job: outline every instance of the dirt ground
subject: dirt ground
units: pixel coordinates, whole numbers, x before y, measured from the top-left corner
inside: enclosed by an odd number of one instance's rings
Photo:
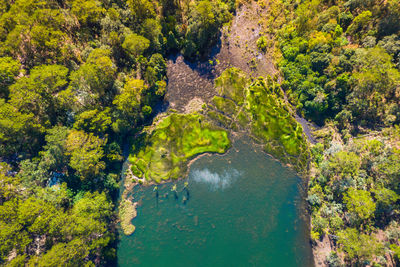
[[[226,27],[223,31],[220,51],[215,56],[221,63],[222,67],[227,66],[232,66],[237,67],[254,77],[261,76],[274,75],[277,71],[273,64],[272,51],[260,52],[257,48],[257,41],[263,34],[261,21],[265,20],[268,13],[268,7],[262,9],[256,1],[252,1],[248,4],[246,4],[241,7],[234,18],[229,31]]]
[[[209,61],[198,63],[191,63],[184,60],[183,56],[179,55],[172,57],[168,60],[168,83],[166,99],[170,108],[182,112],[193,110],[192,106],[188,107],[189,102],[194,98],[202,101],[208,103],[215,94],[214,81],[226,68],[233,67],[237,67],[254,77],[270,75],[273,76],[277,71],[275,68],[269,50],[266,53],[258,51],[256,43],[262,32],[262,27],[259,23],[261,19],[267,15],[268,9],[263,9],[254,1],[242,6],[234,17],[230,26],[226,26],[222,31],[219,44],[213,49]]]

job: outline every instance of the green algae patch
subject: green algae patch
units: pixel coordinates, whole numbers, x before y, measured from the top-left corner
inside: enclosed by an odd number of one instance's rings
[[[264,144],[264,150],[284,162],[292,165],[299,171],[304,171],[309,157],[309,148],[301,125],[295,120],[294,115],[288,107],[279,84],[275,82],[269,77],[265,79],[261,77],[254,80],[247,79],[245,74],[237,68],[231,68],[223,72],[220,77],[216,79],[216,88],[219,95],[214,97],[208,111],[210,118],[215,119],[221,126],[233,131],[246,131],[256,140],[260,143]]]
[[[148,182],[154,182],[159,183],[164,180],[176,179],[184,175],[187,170],[188,161],[198,155],[204,153],[225,153],[230,146],[230,141],[228,137],[228,132],[216,126],[208,119],[204,116],[196,113],[188,114],[180,114],[172,113],[151,127],[151,131],[140,141],[141,143],[135,151],[130,155],[129,160],[131,164],[130,170],[138,179],[142,179]]]

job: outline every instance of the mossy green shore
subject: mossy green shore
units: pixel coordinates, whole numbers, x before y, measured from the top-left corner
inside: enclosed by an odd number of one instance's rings
[[[308,146],[301,126],[295,119],[288,108],[278,84],[270,79],[259,78],[253,81],[247,77],[243,72],[235,68],[230,68],[223,72],[221,76],[216,80],[216,88],[219,95],[214,97],[211,104],[198,113],[184,114],[172,113],[154,123],[141,138],[137,140],[129,159],[131,164],[129,172],[140,182],[154,182],[159,183],[166,180],[175,179],[183,176],[187,169],[187,161],[203,153],[225,153],[231,144],[227,132],[235,131],[246,132],[257,141],[265,145],[264,150],[286,163],[290,163],[300,172],[305,169],[309,152]]]
[[[216,81],[216,88],[218,95],[214,97],[211,104],[203,107],[201,111],[188,114],[180,114],[172,112],[154,122],[151,126],[144,130],[141,136],[135,140],[135,144],[129,157],[130,166],[127,172],[125,183],[126,190],[130,190],[135,183],[154,183],[181,178],[186,175],[189,160],[203,153],[225,153],[230,146],[229,132],[245,132],[257,142],[264,145],[264,150],[283,162],[291,165],[299,172],[305,171],[309,155],[309,149],[301,126],[295,119],[287,105],[279,85],[270,78],[260,78],[252,80],[236,67],[224,71]],[[121,221],[125,222],[122,228],[126,234],[132,233],[132,228],[123,215],[129,213],[121,212]],[[126,209],[126,191],[121,202],[120,209]]]
[[[224,71],[220,77],[216,80],[216,87],[219,95],[213,98],[212,103],[208,108],[207,114],[218,122],[224,128],[235,131],[246,132],[259,143],[264,145],[264,150],[283,162],[291,165],[299,172],[304,172],[310,155],[309,148],[301,126],[295,119],[284,99],[280,86],[269,77],[265,79],[261,77],[254,80],[249,79],[242,71],[236,68],[232,68]]]
[[[230,141],[228,137],[228,132],[216,126],[208,119],[204,116],[196,113],[188,114],[180,114],[172,113],[155,125],[153,130],[137,143],[143,144],[131,154],[128,161],[131,163],[130,170],[134,176],[147,182],[153,181],[159,183],[164,180],[176,179],[183,176],[187,169],[187,161],[199,154],[208,152],[215,153],[222,153],[226,152],[230,145]]]

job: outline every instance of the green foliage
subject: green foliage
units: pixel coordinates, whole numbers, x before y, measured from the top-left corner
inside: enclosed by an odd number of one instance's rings
[[[5,102],[4,99],[0,99],[0,151],[1,155],[11,155],[20,151],[24,151],[28,153],[34,151],[37,147],[43,131],[43,127],[34,120],[34,115],[31,113],[21,113],[13,106]]]
[[[246,94],[247,98],[246,105],[252,117],[252,126],[254,135],[269,143],[267,151],[278,155],[281,146],[283,146],[287,159],[290,163],[292,155],[294,163],[296,157],[301,156],[302,153],[307,153],[307,145],[304,139],[302,128],[291,115],[284,101],[280,96],[280,92],[276,84],[271,83],[269,84],[262,80],[258,80],[250,86]],[[305,162],[299,162],[299,164],[305,164]]]
[[[397,52],[396,39],[399,33],[393,31],[399,24],[394,14],[398,14],[398,5],[387,2],[381,5],[371,0],[366,4],[362,1],[330,2],[325,5],[318,5],[319,1],[304,1],[295,8],[295,18],[288,17],[289,21],[279,33],[279,44],[282,57],[279,64],[285,78],[282,86],[288,95],[289,99],[297,108],[300,113],[322,126],[326,119],[333,119],[340,124],[340,130],[349,127],[352,134],[357,130],[359,126],[373,128],[392,125],[399,122],[399,114],[395,106],[394,102],[398,101],[399,95],[394,93],[394,89],[399,86],[398,69],[394,68],[393,61],[398,64],[399,60]],[[388,54],[375,45],[378,38],[378,45],[387,49]],[[388,21],[393,21],[394,25],[387,25]],[[388,55],[395,56],[394,60]]]
[[[355,177],[358,175],[359,168],[361,163],[359,158],[358,155],[353,152],[340,151],[333,155],[334,156],[329,159],[329,172],[331,173],[325,172],[326,175],[336,175],[340,177],[341,178],[348,176]]]
[[[203,0],[197,2],[194,7],[190,10],[187,33],[186,34],[186,41],[182,51],[185,56],[192,59],[200,56],[201,57],[207,54],[211,48],[215,43],[219,28],[222,24],[228,22],[231,16],[228,10],[229,7],[222,1],[213,1]]]
[[[113,104],[116,105],[117,109],[130,118],[135,119],[139,115],[142,98],[145,93],[148,87],[145,85],[143,80],[132,79],[128,79],[124,86],[124,87],[121,93],[114,98]]]
[[[160,23],[155,19],[153,19],[149,18],[144,21],[142,28],[142,34],[146,39],[150,41],[150,47],[158,51],[161,49],[160,37],[162,37],[162,27]]]
[[[135,58],[142,54],[148,49],[150,45],[150,41],[144,37],[136,34],[129,34],[125,36],[125,39],[122,45],[122,47],[127,53],[129,55],[134,58]]]
[[[149,18],[153,18],[156,14],[155,13],[155,7],[154,7],[152,2],[148,0],[127,0],[127,3],[129,7],[134,15],[135,19],[138,24],[140,23],[144,20]]]
[[[88,193],[72,207],[65,185],[44,189],[37,187],[33,187],[35,194],[31,196],[28,192],[22,193],[20,186],[14,178],[8,187],[9,193],[2,191],[2,197],[5,192],[8,197],[1,202],[0,209],[0,257],[0,261],[4,262],[12,250],[16,253],[16,257],[11,264],[24,263],[36,264],[43,266],[65,265],[70,266],[81,265],[87,263],[87,257],[92,257],[105,248],[111,240],[111,235],[107,230],[107,225],[111,218],[113,207],[104,194],[94,193]],[[0,179],[2,181],[7,178],[2,172]],[[21,192],[12,192],[16,189]],[[49,249],[46,253],[45,246]]]
[[[399,261],[400,263],[400,246],[396,245],[397,244],[392,244],[391,246],[390,244],[390,249],[394,252],[394,256],[398,263]]]
[[[104,14],[105,10],[102,6],[101,2],[96,0],[71,0],[71,12],[79,21],[82,25],[89,26],[96,24],[100,20],[102,15]]]
[[[78,130],[82,130],[86,132],[90,132],[99,135],[103,135],[108,132],[111,126],[112,120],[110,116],[110,110],[111,109],[107,108],[103,111],[98,111],[97,109],[85,111],[78,115],[76,120],[74,124],[74,128]]]
[[[371,11],[367,10],[369,11],[364,11],[356,17],[354,19],[352,23],[348,28],[347,30],[347,34],[354,35],[356,38],[361,39],[362,36],[361,35],[366,31],[369,24],[372,18],[372,14]]]
[[[240,70],[236,68],[229,68],[222,73],[215,81],[215,85],[219,94],[224,95],[236,102],[237,104],[242,105],[244,101],[244,91],[243,89],[248,83],[246,75]]]
[[[28,263],[43,266],[49,266],[47,267],[59,265],[68,266],[74,266],[87,264],[84,266],[94,266],[93,262],[91,261],[86,262],[85,260],[89,255],[89,251],[85,248],[86,244],[81,240],[77,239],[67,243],[59,243],[55,245],[44,255],[40,258],[34,258]]]
[[[396,69],[391,61],[393,59],[381,48],[370,48],[372,49],[361,50],[357,51],[360,53],[358,57],[360,70],[354,73],[353,77],[358,81],[353,90],[349,95],[349,105],[354,115],[361,119],[370,121],[372,123],[376,123],[390,119],[390,112],[387,111],[391,102],[396,100],[392,98],[400,84],[400,73],[398,69]],[[393,122],[398,122],[399,118],[395,117],[390,121],[388,121],[390,126]]]
[[[88,134],[82,131],[71,130],[69,134],[66,141],[65,146],[65,154],[70,157],[70,165],[73,169],[77,171],[81,178],[81,179],[85,179],[96,176],[101,171],[105,168],[105,163],[101,160],[104,156],[104,152],[103,147],[107,141],[101,139],[97,137],[92,134]]]
[[[43,147],[44,150],[39,153],[42,157],[43,165],[50,169],[54,171],[61,171],[66,165],[67,160],[64,155],[65,153],[65,144],[69,131],[67,127],[56,126],[47,131],[45,138],[46,143]]]
[[[266,37],[265,36],[261,36],[257,41],[257,47],[260,51],[265,52],[266,52],[266,50],[268,46],[268,41]]]
[[[65,17],[54,1],[43,2],[37,1],[32,1],[18,0],[13,2],[9,9],[1,15],[0,21],[1,29],[1,39],[0,50],[8,55],[12,55],[15,58],[19,58],[24,63],[31,67],[38,64],[44,64],[59,63],[71,55],[62,54],[66,46],[64,41],[69,39],[67,35],[62,31],[62,26],[68,24]]]
[[[366,260],[372,260],[374,256],[383,254],[383,245],[379,243],[375,237],[368,235],[360,233],[354,228],[349,228],[345,230],[338,233],[339,239],[338,241],[342,248],[344,252],[346,252],[347,257],[350,263],[362,263]]]
[[[107,104],[107,98],[113,95],[111,89],[115,76],[116,68],[109,56],[110,50],[98,48],[100,49],[95,49],[90,53],[86,62],[81,65],[79,69],[71,74],[71,80],[69,89],[74,95],[80,105],[85,107],[94,105],[99,102],[104,105]]]
[[[400,198],[398,194],[392,190],[385,188],[378,188],[373,191],[374,192],[374,196],[376,200],[378,205],[385,207],[383,208],[393,206],[399,198]]]
[[[23,77],[10,87],[10,98],[9,103],[21,111],[27,113],[32,112],[35,116],[37,121],[44,125],[53,124],[57,122],[58,112],[65,112],[71,106],[71,99],[68,91],[65,90],[67,82],[68,69],[62,66],[56,65],[42,65],[32,69],[29,77]]]
[[[347,192],[344,194],[343,201],[349,213],[356,216],[358,220],[367,220],[371,218],[374,214],[376,206],[372,198],[370,193],[368,191],[360,190],[356,190],[353,188],[349,188]]]
[[[4,98],[8,97],[8,87],[15,82],[15,78],[19,73],[21,64],[10,57],[1,57],[0,60],[0,97]]]
[[[362,264],[367,261],[371,262],[383,254],[384,240],[378,235],[384,231],[390,242],[397,244],[399,228],[397,224],[398,200],[399,200],[398,173],[394,175],[398,170],[397,166],[400,156],[397,149],[400,139],[396,127],[387,129],[374,138],[369,136],[351,139],[347,144],[340,145],[333,140],[315,166],[315,173],[310,180],[307,200],[311,207],[313,231],[318,233],[320,238],[328,233],[330,238],[335,238],[339,245],[333,247],[333,252],[342,249],[347,265],[353,265]]]

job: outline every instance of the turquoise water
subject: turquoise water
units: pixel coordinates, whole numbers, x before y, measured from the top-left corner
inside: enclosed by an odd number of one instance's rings
[[[313,266],[311,248],[308,240],[309,232],[300,178],[293,172],[268,156],[248,141],[243,139],[236,142],[226,155],[208,155],[200,158],[192,164],[187,182],[189,183],[188,190],[184,189],[184,181],[177,182],[178,194],[171,191],[172,183],[158,186],[158,201],[152,187],[135,188],[134,199],[139,202],[138,215],[133,221],[137,231],[130,237],[122,235],[118,250],[118,266],[125,266],[277,266]]]

